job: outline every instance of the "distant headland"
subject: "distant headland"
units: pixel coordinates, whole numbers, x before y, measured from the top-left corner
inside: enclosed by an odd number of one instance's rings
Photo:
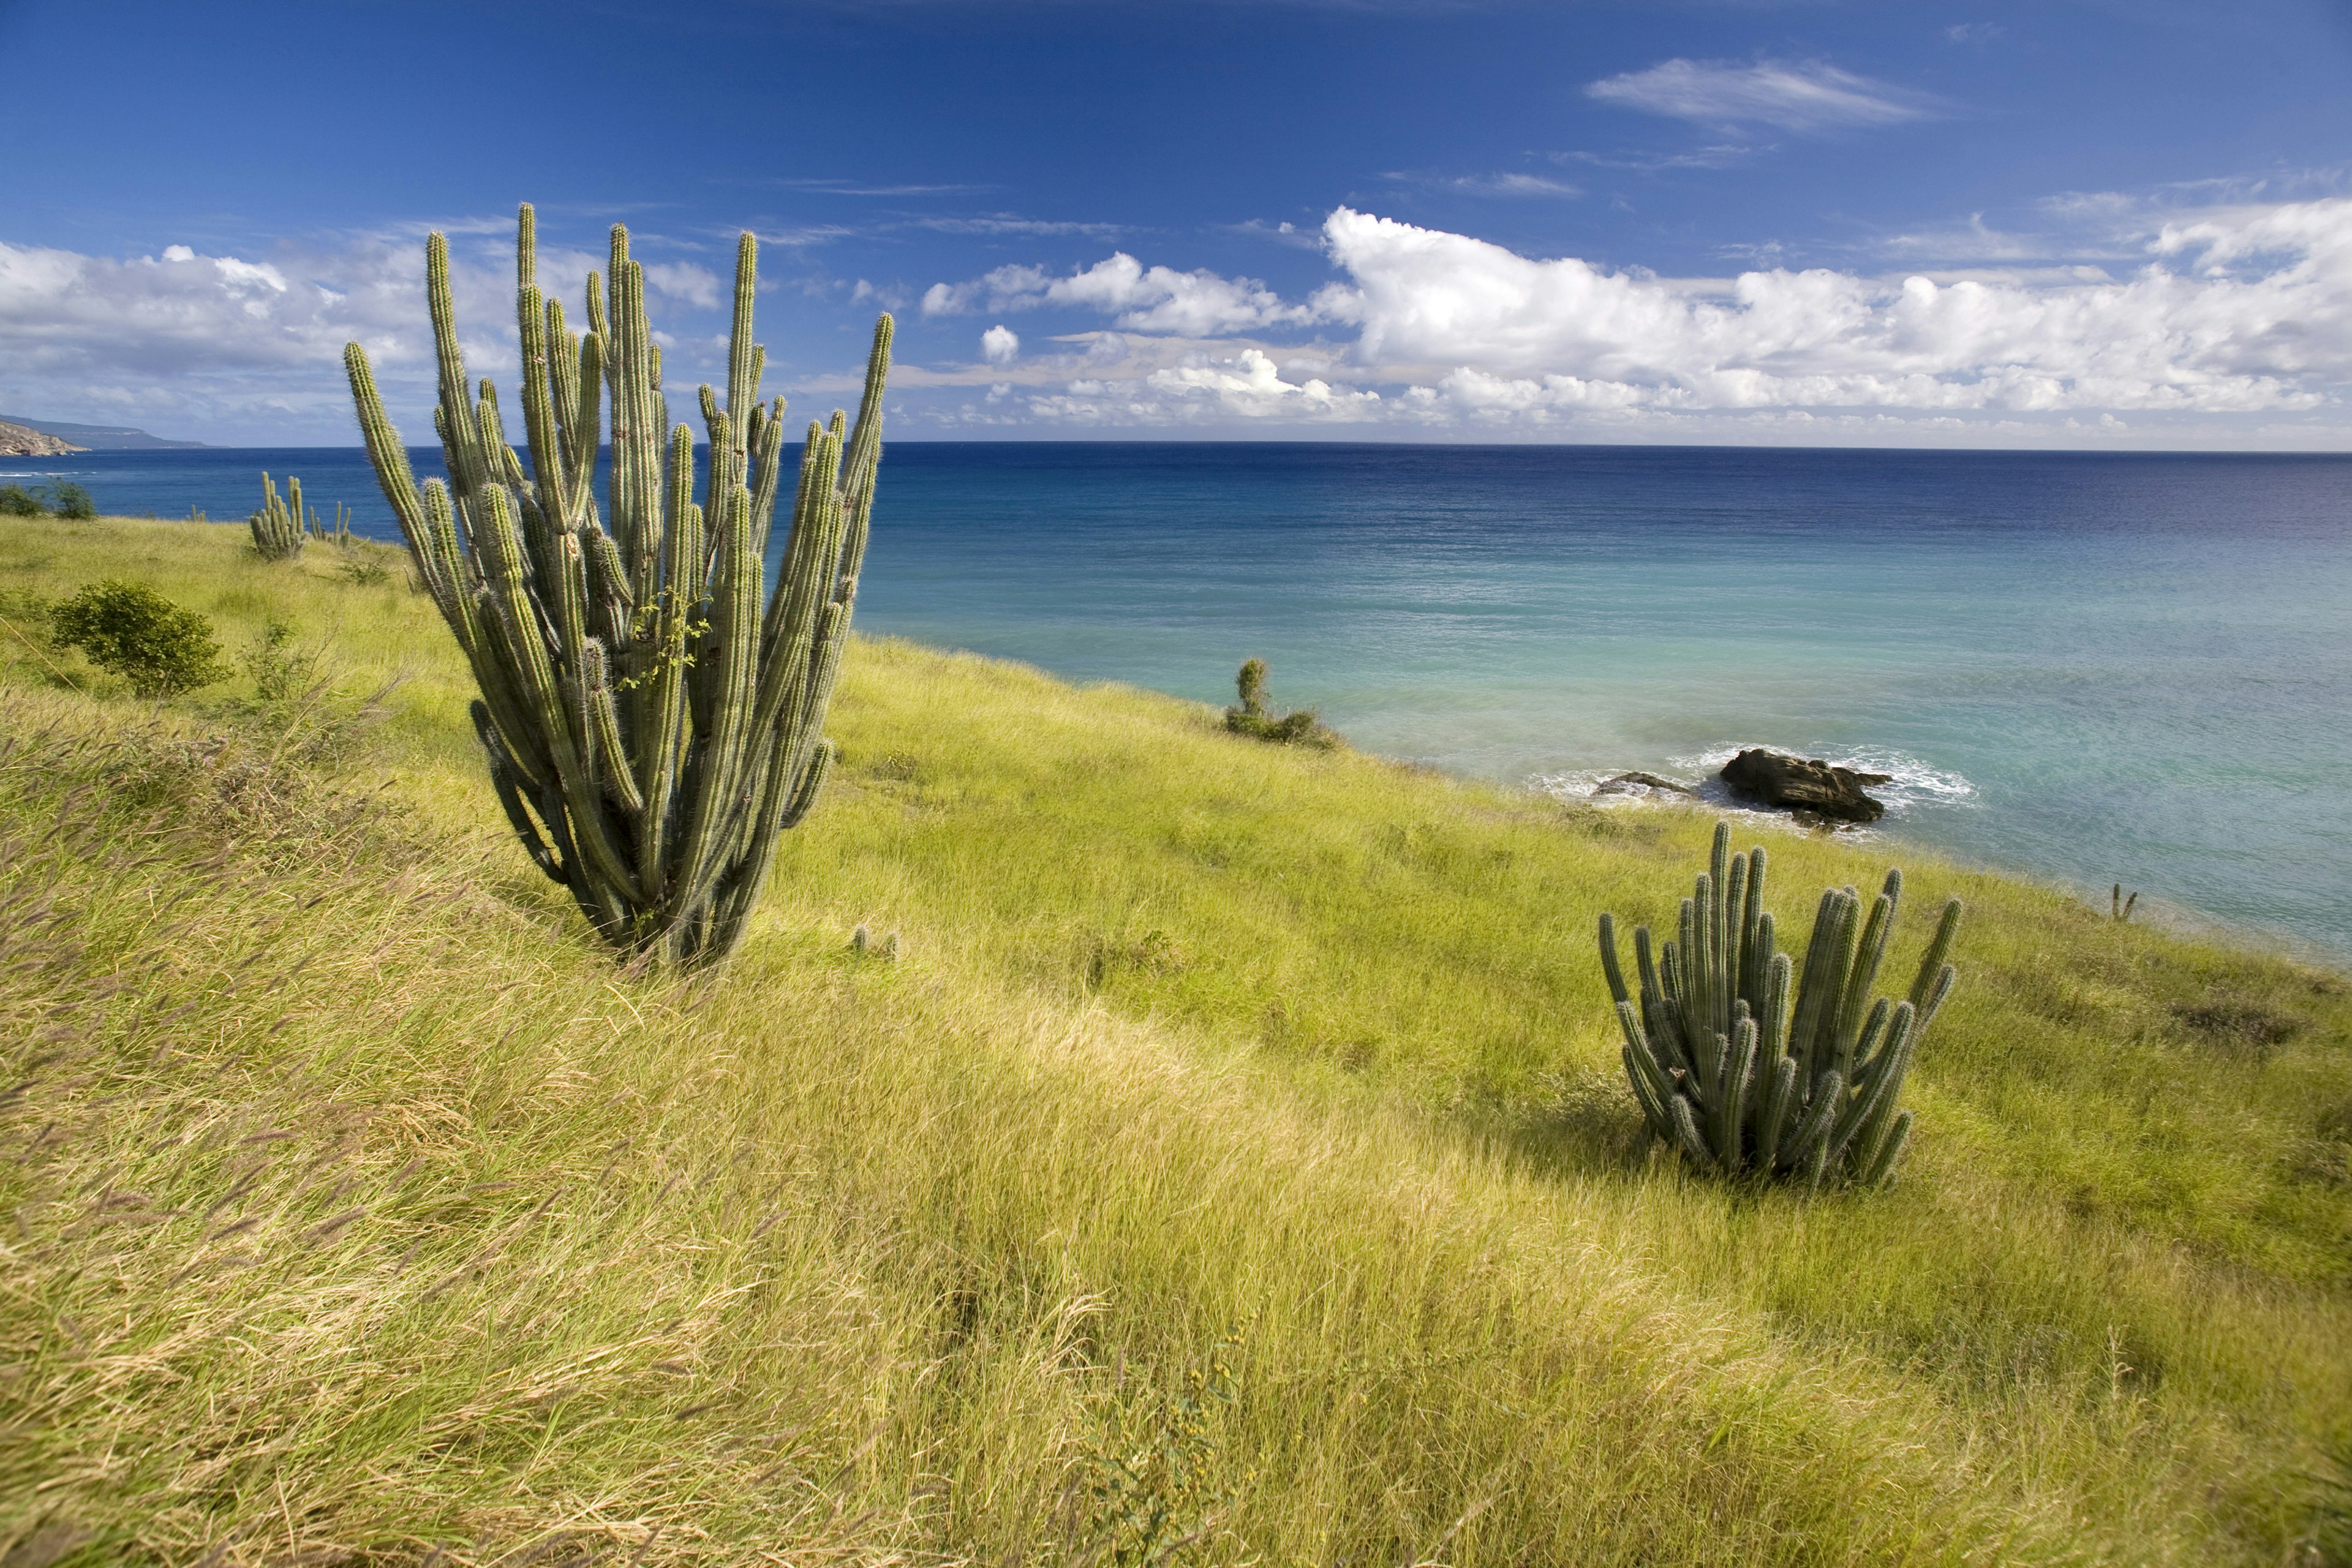
[[[92,426],[37,419],[0,413],[0,456],[48,456],[87,450],[111,450],[153,448],[195,448],[205,443],[163,438],[136,428]],[[36,445],[18,445],[27,439]],[[38,444],[47,437],[48,444]]]

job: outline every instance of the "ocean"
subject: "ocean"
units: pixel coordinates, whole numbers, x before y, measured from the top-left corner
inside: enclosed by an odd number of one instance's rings
[[[1895,774],[1881,837],[2075,887],[2103,907],[2115,882],[2185,918],[2260,929],[2339,963],[2352,958],[2352,457],[1180,443],[898,444],[888,449],[857,618],[861,629],[1028,661],[1078,681],[1115,680],[1223,703],[1244,658],[1266,658],[1278,704],[1314,707],[1357,747],[1573,797],[1628,769],[1698,783],[1740,746],[1764,745]],[[312,503],[351,502],[364,533],[395,533],[358,449],[122,451],[0,462],[0,483],[68,477],[90,489],[101,511],[240,520],[257,504],[259,471],[300,474]]]

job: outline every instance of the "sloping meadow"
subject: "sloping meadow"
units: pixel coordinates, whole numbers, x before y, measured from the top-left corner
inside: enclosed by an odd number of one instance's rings
[[[1914,1074],[1918,1142],[1894,1192],[1807,1198],[1706,1184],[1642,1146],[1590,941],[1597,910],[1656,920],[1696,865],[1706,821],[1578,813],[1342,753],[1302,757],[1223,735],[1210,711],[894,644],[860,644],[835,711],[845,763],[825,803],[786,844],[761,924],[731,968],[692,985],[614,967],[505,842],[466,760],[450,655],[423,601],[316,563],[263,570],[224,531],[113,524],[0,536],[0,590],[57,592],[132,561],[242,647],[272,616],[333,638],[353,692],[410,660],[391,719],[339,771],[293,763],[280,735],[220,694],[158,714],[20,647],[0,693],[0,1548],[42,1563],[761,1561],[1419,1563],[2278,1562],[2324,1528],[2323,1476],[2350,1409],[2346,998],[2329,977],[2098,921],[2053,894],[1922,865],[1896,967],[1947,890],[1970,900],[1961,984]],[[1877,853],[1774,838],[1778,908],[1881,867]],[[898,963],[850,950],[857,922],[903,934]]]

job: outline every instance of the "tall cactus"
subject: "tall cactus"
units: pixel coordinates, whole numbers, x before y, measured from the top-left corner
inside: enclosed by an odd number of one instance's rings
[[[264,507],[249,516],[249,524],[255,550],[264,560],[291,559],[301,552],[306,538],[300,479],[289,476],[288,482],[289,498],[282,500],[269,474],[263,472]]]
[[[523,847],[604,938],[625,952],[682,965],[714,963],[734,949],[762,886],[777,833],[798,823],[815,801],[834,752],[821,733],[847,633],[874,497],[893,321],[877,321],[857,423],[811,424],[803,439],[781,579],[762,607],[763,561],[784,462],[784,401],[759,402],[764,350],[751,340],[756,242],[740,237],[726,387],[699,389],[707,436],[706,505],[695,505],[692,432],[670,420],[646,307],[644,273],[615,225],[606,280],[587,277],[585,334],[574,334],[536,282],[533,211],[524,205],[518,224],[518,303],[529,469],[508,442],[493,384],[469,383],[459,347],[444,237],[427,241],[427,295],[437,353],[440,395],[435,418],[451,482],[415,483],[360,344],[347,345],[345,362],[371,458],[427,588],[469,660],[481,693],[472,710],[497,793]],[[608,532],[593,492],[605,393],[611,397]]]
[[[1888,1179],[1909,1135],[1913,1113],[1897,1108],[1902,1084],[1921,1041],[1957,977],[1948,957],[1963,912],[1958,899],[1948,902],[1905,1001],[1870,998],[1893,930],[1904,879],[1894,868],[1866,912],[1853,887],[1823,891],[1801,973],[1776,947],[1775,918],[1762,908],[1767,858],[1761,846],[1733,857],[1727,823],[1717,824],[1709,868],[1681,905],[1677,938],[1654,953],[1648,927],[1636,928],[1639,1004],[1625,984],[1612,914],[1600,916],[1600,952],[1624,1037],[1622,1059],[1650,1128],[1705,1171],[1874,1186]]]

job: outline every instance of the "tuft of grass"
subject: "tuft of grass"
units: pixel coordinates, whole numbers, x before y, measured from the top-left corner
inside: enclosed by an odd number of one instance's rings
[[[0,640],[0,1551],[72,1551],[79,1563],[448,1562],[1103,1561],[1144,1551],[1217,1561],[1634,1563],[2279,1563],[2332,1529],[2309,1479],[2352,1434],[2352,1183],[2327,1174],[2352,1097],[2352,999],[2336,976],[2112,921],[2051,890],[1903,856],[1917,898],[1969,900],[1969,975],[1911,1080],[1918,1144],[1895,1193],[1807,1198],[1693,1182],[1641,1141],[1590,943],[1600,908],[1653,920],[1711,826],[1697,813],[1588,813],[1346,752],[1234,746],[1214,710],[885,640],[856,644],[836,704],[837,784],[784,847],[757,931],[729,971],[691,984],[615,970],[505,837],[464,724],[465,677],[426,604],[314,564],[248,565],[234,527],[0,523],[0,592],[61,593],[107,563],[264,643],[268,621],[335,628],[334,657],[359,689],[414,661],[361,770],[279,749],[267,730],[62,689],[25,647]],[[1772,849],[1787,886],[1874,881],[1871,852],[1793,836]],[[2182,1011],[2224,1005],[2305,1022],[2260,1051],[2214,1047]],[[841,931],[903,931],[899,963],[862,963]]]

